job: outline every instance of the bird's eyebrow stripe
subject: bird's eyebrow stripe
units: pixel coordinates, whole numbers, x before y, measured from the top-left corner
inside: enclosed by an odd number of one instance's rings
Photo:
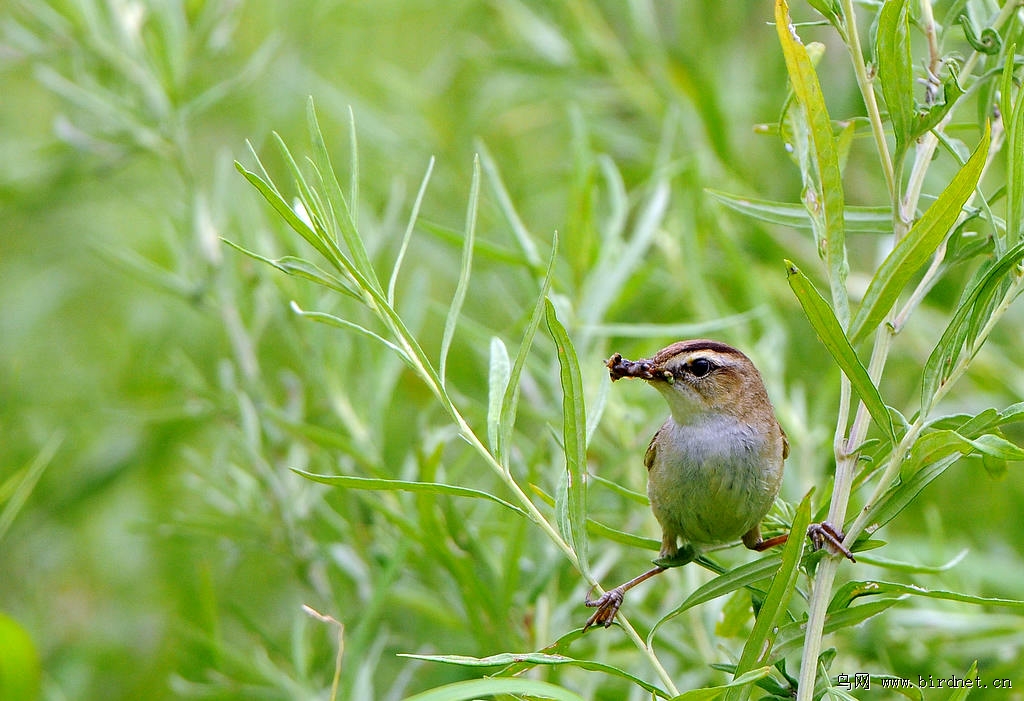
[[[696,340],[681,341],[674,343],[658,352],[651,360],[656,364],[662,364],[670,358],[684,352],[694,352],[700,350],[707,350],[724,355],[728,355],[744,357],[742,353],[729,345],[716,341],[705,339],[694,339]]]

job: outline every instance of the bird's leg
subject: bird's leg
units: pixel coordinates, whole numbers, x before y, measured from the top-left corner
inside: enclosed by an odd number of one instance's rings
[[[775,546],[783,544],[787,542],[789,534],[783,534],[767,539],[762,539],[758,525],[742,536],[742,541],[745,547],[754,551],[761,552]]]
[[[689,544],[684,544],[681,548],[676,546],[675,537],[666,535],[663,539],[662,556],[654,561],[654,568],[606,592],[597,599],[591,600],[588,596],[584,604],[589,607],[596,607],[597,611],[590,617],[584,626],[584,632],[594,624],[609,627],[621,605],[626,592],[641,583],[671,568],[687,564],[695,559],[699,553],[697,549]]]
[[[595,624],[605,627],[610,626],[622,603],[626,592],[639,584],[667,570],[667,567],[658,566],[606,592],[597,599],[591,600],[588,596],[584,604],[589,607],[596,607],[597,611],[590,617],[583,627],[584,632]]]
[[[842,543],[845,536],[832,525],[826,521],[821,523],[813,523],[808,528],[807,535],[811,540],[815,550],[819,550],[827,545],[833,550],[842,554],[852,562],[856,561],[851,551]]]

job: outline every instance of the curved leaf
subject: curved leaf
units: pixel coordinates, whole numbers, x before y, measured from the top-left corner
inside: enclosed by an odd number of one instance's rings
[[[845,287],[848,266],[846,257],[844,215],[844,198],[838,154],[830,120],[818,78],[806,48],[797,35],[791,21],[786,0],[777,0],[775,8],[776,26],[794,96],[805,114],[808,138],[813,155],[808,165],[813,171],[813,179],[818,191],[808,206],[814,210],[810,213],[822,222],[822,230],[816,235],[823,248],[833,304],[845,305],[848,296]],[[846,307],[840,305],[839,314],[846,321]],[[809,184],[805,173],[805,188]]]
[[[850,343],[856,344],[874,330],[893,306],[911,277],[933,254],[948,232],[953,229],[964,205],[976,187],[987,158],[990,140],[990,131],[987,125],[982,139],[969,160],[911,230],[899,241],[874,274],[859,308],[849,328]]]
[[[583,697],[556,685],[541,681],[523,678],[485,678],[458,682],[424,692],[405,698],[404,701],[466,701],[484,696],[492,696],[500,694],[520,694],[531,695],[556,701],[583,701]]]
[[[792,262],[787,260],[788,274],[788,281],[816,333],[849,380],[878,426],[885,430],[892,443],[896,442],[895,431],[890,414],[878,390],[861,362],[832,310],[810,281]]]
[[[758,614],[752,631],[745,643],[734,673],[736,678],[767,663],[771,656],[775,637],[793,595],[800,571],[799,566],[807,540],[803,536],[788,539],[783,551],[780,566],[773,578]],[[790,531],[800,534],[805,533],[810,522],[810,491],[798,506]],[[728,698],[738,697],[738,689],[731,689]]]
[[[586,518],[587,514],[586,497],[586,417],[582,379],[575,350],[567,332],[558,319],[553,304],[547,299],[545,309],[548,328],[555,343],[560,367],[560,377],[563,394],[563,441],[566,459],[566,469],[556,502],[556,513],[562,534],[572,546],[582,566],[586,568],[587,556]]]
[[[626,680],[662,698],[669,698],[664,691],[617,667],[602,662],[572,658],[564,655],[539,652],[530,652],[526,653],[501,653],[481,658],[456,655],[428,655],[399,653],[398,656],[408,658],[472,668],[515,665],[519,668],[537,666],[570,666],[593,671],[600,671]]]
[[[488,500],[501,505],[523,516],[529,517],[522,509],[496,496],[480,490],[441,483],[359,477],[344,475],[323,475],[292,468],[293,472],[309,480],[326,485],[359,490],[422,492]]]

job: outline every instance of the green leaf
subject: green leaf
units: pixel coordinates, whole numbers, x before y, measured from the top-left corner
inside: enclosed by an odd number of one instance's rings
[[[224,243],[247,256],[267,264],[288,275],[308,280],[361,301],[363,299],[347,280],[337,277],[306,260],[291,256],[287,256],[277,259],[269,259],[227,239],[222,239]]]
[[[942,121],[959,98],[966,93],[960,85],[953,64],[948,65],[949,75],[943,80],[943,100],[932,105],[925,111],[916,113],[910,140],[918,138],[934,128]]]
[[[516,418],[520,391],[521,377],[537,330],[545,314],[547,298],[551,286],[558,250],[559,238],[557,231],[553,233],[552,244],[547,267],[533,311],[523,333],[523,337],[514,361],[504,397],[502,401],[498,448],[494,453],[507,471],[509,463],[509,449]]]
[[[671,701],[707,701],[717,698],[730,689],[742,689],[768,676],[773,668],[769,666],[764,666],[749,671],[735,678],[731,681],[723,685],[707,688],[690,690],[674,697]]]
[[[530,234],[515,209],[514,205],[502,178],[496,163],[483,142],[477,141],[477,149],[480,157],[484,172],[490,183],[498,204],[510,226],[518,244],[529,266],[538,273],[543,273],[543,262]]]
[[[949,697],[949,701],[962,701],[967,698],[970,693],[971,688],[964,686],[954,690]],[[974,659],[965,676],[965,679],[975,679],[978,675],[978,661]]]
[[[963,207],[977,184],[987,158],[991,131],[986,127],[982,139],[971,158],[908,233],[899,241],[874,274],[859,308],[849,328],[849,337],[852,344],[858,343],[874,330],[893,306],[912,275],[924,264],[955,225]]]
[[[635,535],[615,529],[588,517],[586,523],[588,533],[611,541],[642,550],[647,550],[657,552],[660,547],[660,540]],[[555,498],[536,485],[530,484],[531,490],[543,501],[549,506],[555,506],[556,502]],[[594,475],[588,475],[588,479],[593,479]]]
[[[335,252],[323,242],[310,225],[298,216],[295,212],[284,200],[278,191],[270,182],[254,172],[248,170],[240,163],[235,161],[236,168],[260,193],[289,226],[341,272],[345,272],[346,266],[342,265]]]
[[[979,35],[971,22],[969,14],[965,12],[959,16],[958,21],[962,26],[966,40],[974,50],[982,54],[993,56],[998,56],[1002,48],[1002,40],[997,31],[991,27],[984,28]],[[1009,55],[1013,55],[1012,50]]]
[[[309,480],[322,484],[350,489],[378,491],[401,491],[439,494],[488,500],[501,505],[523,516],[527,516],[526,512],[514,505],[496,496],[483,491],[460,486],[442,483],[360,477],[344,475],[327,475],[311,473],[293,468],[293,472]]]
[[[706,193],[723,204],[736,211],[761,221],[793,228],[807,229],[813,227],[813,223],[805,205],[744,197],[706,188]],[[892,211],[890,206],[869,207],[865,206],[846,206],[844,212],[844,228],[849,233],[882,234],[892,234]]]
[[[921,414],[927,416],[939,391],[943,388],[966,345],[972,356],[980,349],[969,336],[967,323],[977,315],[978,310],[988,309],[990,300],[1004,285],[1006,279],[1024,257],[1024,240],[1009,250],[986,270],[982,271],[979,278],[960,303],[942,336],[926,362],[922,377]]]
[[[885,492],[879,500],[869,508],[867,524],[864,531],[869,534],[873,533],[890,521],[912,502],[923,489],[946,470],[951,465],[959,459],[960,455],[952,455],[941,459],[916,471],[908,480],[902,480]]]
[[[502,401],[508,386],[511,370],[509,356],[505,345],[499,337],[492,337],[490,347],[490,358],[488,388],[488,412],[487,416],[488,438],[492,451],[497,451],[498,438],[500,427]]]
[[[1,542],[38,483],[43,473],[53,460],[64,440],[64,433],[60,431],[53,434],[31,462],[25,468],[15,471],[0,484],[0,503],[4,506],[0,512],[0,540]],[[0,674],[0,682],[4,675]],[[0,645],[0,650],[5,649]]]
[[[372,331],[358,324],[327,313],[302,310],[294,300],[290,306],[295,313],[306,318],[338,328],[354,331],[380,342],[396,353],[407,365],[414,367],[411,359],[403,349]]]
[[[585,329],[593,335],[603,337],[614,336],[628,338],[663,338],[667,337],[686,338],[697,338],[710,335],[720,330],[742,325],[759,318],[768,318],[768,306],[760,306],[746,312],[714,318],[716,319],[701,322],[663,323],[613,323],[586,325]]]
[[[475,156],[469,199],[466,216],[465,233],[458,283],[446,319],[441,344],[439,364],[439,375],[443,386],[446,381],[447,358],[468,289],[471,276],[480,187],[480,158]]]
[[[954,430],[937,430],[925,434],[917,440],[911,450],[908,458],[901,467],[901,478],[906,479],[913,475],[921,466],[932,463],[954,454],[961,456],[977,453],[1001,461],[1017,461],[1024,460],[1024,450],[996,434],[985,434],[973,439],[966,438]]]
[[[652,644],[656,632],[662,625],[690,608],[694,607],[771,577],[779,570],[783,557],[778,554],[771,554],[757,560],[740,565],[700,586],[681,604],[663,617],[654,625],[648,636],[648,644]]]
[[[837,611],[826,616],[825,623],[823,627],[823,634],[829,634],[840,630],[858,625],[897,604],[902,599],[896,598],[892,598],[862,604]],[[803,643],[806,623],[806,619],[789,623],[779,629],[770,661],[774,662],[798,650]]]
[[[431,157],[417,193],[396,259],[393,267],[388,286],[387,298],[389,305],[394,306],[397,282],[403,261],[414,230],[425,193],[431,176],[435,161],[434,157]]]
[[[3,653],[0,657],[0,698],[10,701],[32,701],[39,698],[42,677],[39,652],[31,636],[21,624],[0,611],[0,649]]]
[[[1004,124],[1007,130],[1007,191],[1006,228],[1003,248],[1013,245],[1020,241],[1024,211],[1024,90],[1018,90],[1013,105],[1012,113],[1007,114],[1008,119]],[[1006,70],[1013,70],[1012,57],[1008,57],[1009,64]],[[1009,96],[1005,96],[1004,100],[1009,101]]]
[[[788,281],[804,312],[818,336],[849,380],[878,426],[884,430],[891,441],[896,442],[895,430],[889,413],[876,387],[859,359],[832,310],[810,281],[792,262],[787,260],[788,274]]]
[[[767,663],[772,654],[772,647],[775,640],[775,634],[782,622],[795,589],[806,539],[802,537],[791,537],[787,541],[782,553],[780,566],[773,578],[756,619],[753,629],[744,646],[735,670],[735,676],[738,677]],[[801,534],[806,533],[810,520],[810,491],[798,506],[790,532]],[[728,698],[739,698],[738,690],[731,689]]]
[[[914,585],[871,580],[847,582],[836,591],[828,607],[829,614],[850,607],[853,601],[862,596],[897,595],[906,595],[960,602],[977,605],[994,606],[1024,611],[1024,601],[1008,599],[978,596],[943,590],[934,590]]]
[[[582,566],[587,567],[587,546],[586,527],[587,505],[586,466],[586,417],[582,379],[575,350],[567,332],[558,319],[553,304],[548,300],[546,304],[546,320],[549,331],[556,346],[560,369],[560,379],[563,395],[563,442],[566,459],[566,470],[556,503],[556,512],[561,533],[572,546]]]
[[[965,548],[948,561],[939,565],[924,565],[896,560],[875,555],[865,554],[858,552],[857,561],[861,563],[908,574],[938,574],[949,570],[956,566],[965,558],[969,551]]]
[[[467,701],[485,696],[492,696],[500,694],[511,694],[530,695],[556,701],[583,701],[583,697],[558,686],[542,681],[523,678],[485,678],[454,683],[404,698],[404,701]]]
[[[879,13],[876,37],[876,58],[878,66],[878,78],[896,138],[896,162],[901,161],[908,143],[915,114],[913,71],[911,60],[909,32],[908,0],[889,0],[883,4]]]
[[[400,657],[454,665],[470,668],[515,665],[519,670],[536,666],[563,666],[578,667],[585,670],[602,672],[614,677],[622,678],[662,698],[668,698],[668,693],[617,667],[602,662],[572,658],[564,655],[539,652],[529,652],[525,653],[503,653],[481,658],[456,655],[427,655],[398,653]]]
[[[812,169],[810,184],[805,174],[805,189],[812,183],[817,189],[812,199],[805,198],[812,218],[821,223],[818,239],[823,245],[833,304],[838,306],[837,315],[845,322],[847,315],[846,307],[848,296],[844,285],[848,270],[845,243],[844,210],[844,197],[835,139],[819,82],[807,50],[796,34],[790,18],[787,0],[777,0],[775,8],[776,27],[795,98],[804,112],[807,130],[806,137],[809,141],[813,156],[807,164]]]
[[[330,204],[330,211],[333,230],[340,232],[341,238],[350,252],[352,263],[366,281],[373,285],[375,290],[380,291],[380,286],[362,240],[357,231],[354,210],[358,203],[353,200],[347,200],[336,176],[316,114],[313,98],[307,100],[307,124],[313,147],[315,165]],[[358,197],[358,172],[357,145],[354,128],[354,118],[350,113],[350,147],[352,151],[352,185],[351,196]]]
[[[842,10],[837,0],[808,0],[808,4],[824,16],[837,30],[844,31],[842,19]]]

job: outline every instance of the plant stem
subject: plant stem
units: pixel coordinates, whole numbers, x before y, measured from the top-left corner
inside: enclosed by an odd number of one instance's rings
[[[882,122],[881,115],[863,56],[856,24],[856,17],[853,0],[843,0],[843,14],[848,48],[850,53],[858,85],[865,103],[875,142],[891,201],[896,202],[898,197],[898,185]]]
[[[426,360],[416,352],[416,344],[406,337],[404,331],[389,324],[402,347],[415,366],[415,370],[453,419],[460,434],[483,459],[488,466],[505,484],[528,514],[530,518],[548,537],[565,556],[576,570],[587,579],[588,583],[600,589],[598,583],[585,571],[576,553],[534,503],[500,462],[478,437],[426,364]],[[617,619],[628,637],[647,659],[669,693],[675,697],[680,694],[671,677],[654,652],[620,612]],[[379,314],[386,323],[390,320],[388,315]]]

